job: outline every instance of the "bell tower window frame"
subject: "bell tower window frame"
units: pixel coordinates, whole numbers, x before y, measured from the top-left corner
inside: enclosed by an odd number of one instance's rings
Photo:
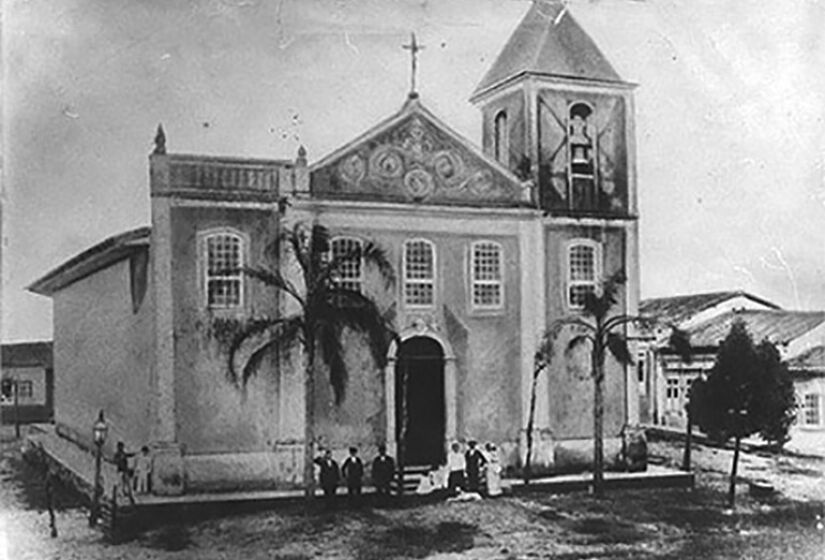
[[[570,210],[581,210],[590,211],[598,209],[598,192],[597,188],[598,156],[597,136],[593,125],[592,118],[595,113],[594,107],[588,102],[581,100],[576,100],[568,104],[567,119],[568,202]]]
[[[508,116],[506,110],[500,110],[495,115],[493,120],[494,148],[494,158],[500,163],[509,167],[509,137]]]

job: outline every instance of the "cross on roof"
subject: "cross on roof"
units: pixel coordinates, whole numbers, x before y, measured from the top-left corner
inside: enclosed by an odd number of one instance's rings
[[[424,46],[417,43],[415,33],[411,33],[411,39],[410,44],[401,45],[403,49],[411,51],[411,87],[409,95],[412,98],[417,97],[416,86],[417,58],[417,53],[425,48]]]

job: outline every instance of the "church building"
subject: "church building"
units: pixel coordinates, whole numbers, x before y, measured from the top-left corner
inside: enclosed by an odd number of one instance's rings
[[[395,454],[403,437],[408,465],[440,463],[450,442],[474,440],[498,444],[505,467],[516,473],[524,459],[534,355],[543,331],[558,318],[582,313],[585,295],[598,289],[601,279],[623,269],[628,277],[615,312],[635,314],[639,289],[633,86],[623,80],[562,4],[536,1],[470,97],[483,116],[481,148],[459,134],[426,107],[413,88],[397,112],[339,148],[310,164],[303,148],[294,160],[257,160],[168,153],[162,129],[150,160],[151,225],[110,238],[78,255],[31,284],[30,290],[54,299],[55,420],[60,434],[88,446],[91,425],[101,409],[110,427],[110,444],[122,439],[130,450],[149,444],[155,458],[154,491],[163,494],[229,489],[302,486],[304,442],[304,371],[295,355],[269,356],[244,389],[227,379],[227,340],[240,320],[284,313],[288,302],[254,278],[229,271],[262,264],[292,275],[291,264],[271,250],[281,228],[300,222],[321,224],[330,230],[333,255],[371,241],[386,251],[395,269],[395,283],[384,287],[365,263],[345,268],[340,279],[392,311],[400,342],[392,345],[384,368],[356,350],[348,354],[349,378],[344,400],[335,404],[330,386],[320,376],[315,383],[315,441],[342,458],[353,444],[369,459],[382,442]],[[572,472],[589,468],[593,452],[593,386],[586,353],[564,351],[571,333],[562,332],[553,366],[538,379],[532,464],[538,473]],[[621,436],[639,421],[636,372],[608,358],[605,386],[605,454],[609,467],[627,463]],[[407,430],[399,431],[399,397],[406,398]]]

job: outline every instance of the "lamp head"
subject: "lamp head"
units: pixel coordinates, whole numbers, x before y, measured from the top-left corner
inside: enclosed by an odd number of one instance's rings
[[[98,418],[93,425],[93,435],[95,444],[102,445],[105,441],[107,434],[108,426],[104,419],[103,412],[104,411],[100,410]]]

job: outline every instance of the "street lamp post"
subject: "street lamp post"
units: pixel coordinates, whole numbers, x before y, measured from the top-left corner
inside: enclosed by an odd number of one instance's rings
[[[92,527],[96,525],[99,515],[99,502],[102,491],[101,474],[101,469],[102,447],[106,438],[108,427],[104,419],[103,411],[101,410],[97,419],[93,426],[93,437],[96,448],[94,485],[92,502],[90,510],[89,525]]]

